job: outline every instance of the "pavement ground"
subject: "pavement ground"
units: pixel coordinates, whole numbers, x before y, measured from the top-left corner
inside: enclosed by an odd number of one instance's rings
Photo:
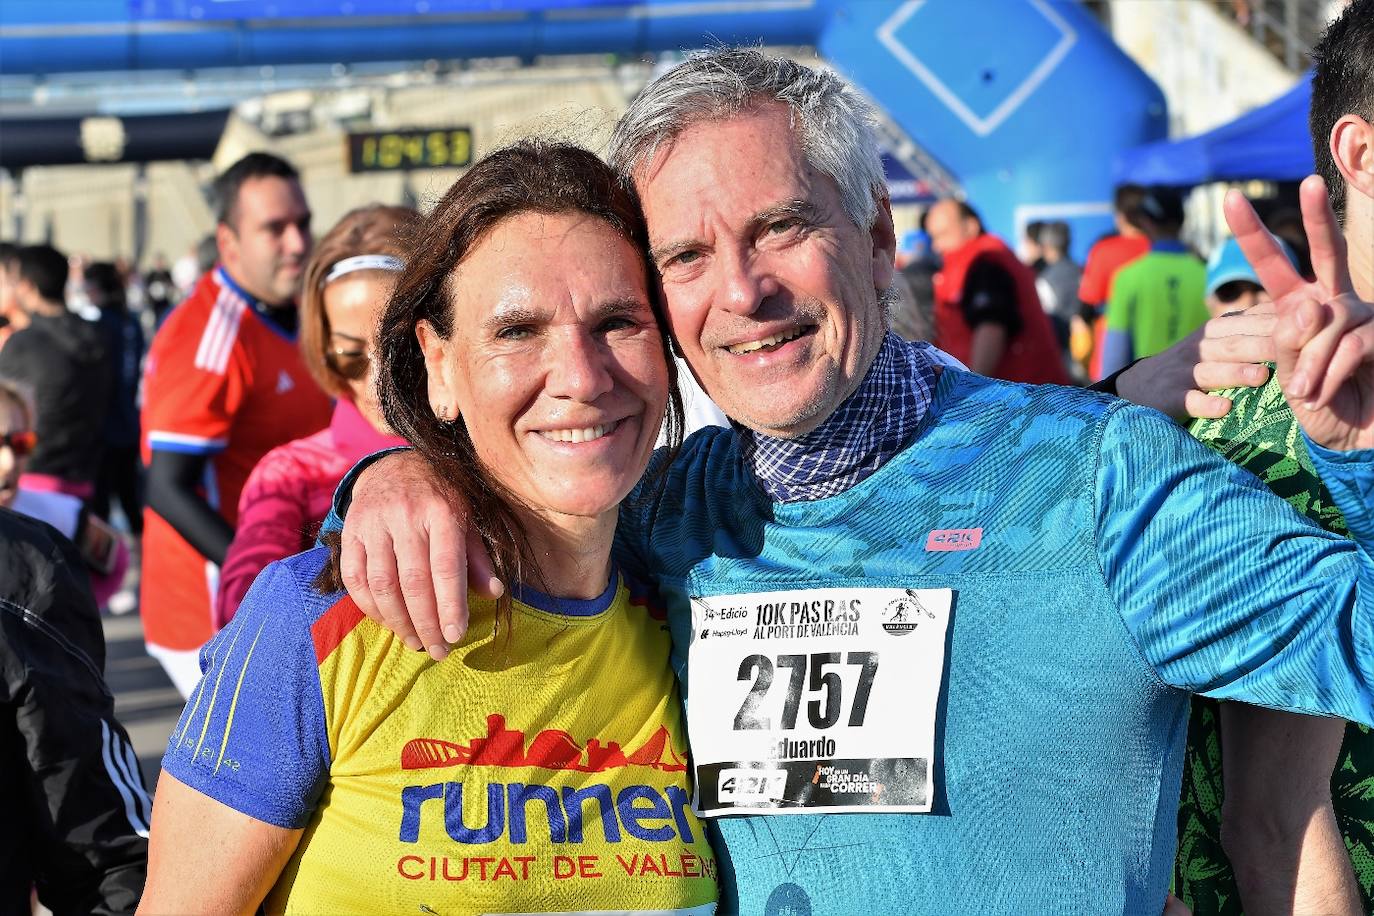
[[[146,653],[140,616],[136,612],[120,616],[102,615],[106,646],[105,676],[115,699],[115,715],[128,732],[138,758],[147,787],[152,790],[155,786],[165,745],[185,704],[158,662]]]

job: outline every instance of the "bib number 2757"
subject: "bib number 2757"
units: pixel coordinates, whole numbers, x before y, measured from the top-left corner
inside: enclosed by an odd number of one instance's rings
[[[806,705],[806,720],[810,727],[819,730],[829,729],[840,721],[846,696],[843,669],[857,669],[850,680],[853,685],[847,721],[849,727],[863,726],[879,662],[878,652],[851,651],[802,654],[779,654],[773,659],[765,655],[751,654],[742,661],[738,670],[738,681],[752,680],[752,685],[734,719],[734,730],[767,730],[773,728],[772,718],[762,710],[777,673],[787,671],[782,710],[778,727],[784,730],[796,729],[804,688],[809,699]]]
[[[947,589],[861,588],[821,588],[790,591],[720,596],[695,600],[689,664],[688,726],[696,772],[696,809],[708,817],[743,809],[762,814],[861,811],[929,812],[934,785],[934,734],[952,592]]]

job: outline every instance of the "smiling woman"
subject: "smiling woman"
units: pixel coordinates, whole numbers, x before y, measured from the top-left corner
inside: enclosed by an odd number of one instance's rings
[[[268,912],[536,912],[641,911],[707,914],[715,911],[716,864],[702,827],[690,809],[684,731],[664,620],[651,593],[619,574],[609,559],[620,503],[641,479],[665,416],[674,442],[680,438],[681,406],[646,257],[645,226],[632,198],[594,154],[574,147],[528,142],[489,155],[460,179],[420,225],[378,331],[378,389],[386,419],[471,506],[471,516],[510,591],[494,602],[469,595],[472,624],[446,659],[436,662],[362,615],[337,582],[338,543],[271,565],[256,582],[232,622],[205,651],[205,676],[170,741],[154,814],[145,913],[250,912],[264,901]]]
[[[510,583],[545,574],[538,564],[528,573],[522,568],[533,553],[551,557],[549,539],[577,541],[576,553],[586,556],[586,532],[574,536],[563,524],[529,526],[530,510],[546,518],[604,513],[626,496],[647,463],[660,420],[666,420],[673,443],[680,437],[682,408],[646,258],[647,231],[638,208],[607,167],[586,150],[528,142],[494,154],[453,186],[423,225],[379,332],[382,373],[377,381],[386,417],[470,506],[473,523],[491,543],[497,576]],[[578,438],[598,424],[615,428],[583,450],[556,449],[552,440]],[[589,587],[604,588],[609,540],[597,571],[588,571]]]
[[[32,399],[16,384],[0,378],[0,508],[11,508],[19,494],[19,482],[28,457],[36,446],[37,440],[34,431]]]
[[[429,379],[428,394],[437,416],[460,414],[477,459],[498,485],[512,493],[513,527],[524,531],[532,556],[544,559],[532,569],[545,581],[559,581],[581,598],[592,598],[604,589],[610,557],[600,516],[624,497],[645,466],[665,410],[668,387],[662,337],[648,299],[644,268],[631,243],[598,217],[530,212],[504,219],[450,276],[451,319],[442,332],[427,318],[415,324]],[[540,514],[544,524],[531,524],[530,511]]]

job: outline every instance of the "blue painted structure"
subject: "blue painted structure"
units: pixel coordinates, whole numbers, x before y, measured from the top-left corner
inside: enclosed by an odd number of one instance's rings
[[[5,0],[0,5],[0,72],[6,75],[219,67],[585,53],[643,53],[699,47],[712,41],[814,46],[876,101],[895,127],[953,177],[993,230],[1012,238],[1029,219],[1064,218],[1072,224],[1079,252],[1109,226],[1113,160],[1122,151],[1166,136],[1166,113],[1163,95],[1075,0],[603,0],[41,0]]]
[[[1119,181],[1187,187],[1217,181],[1300,181],[1315,170],[1314,152],[1310,140],[1308,117],[1311,104],[1310,71],[1289,91],[1265,105],[1250,110],[1233,121],[1199,135],[1172,141],[1160,141],[1123,152],[1116,161],[1115,174]]]

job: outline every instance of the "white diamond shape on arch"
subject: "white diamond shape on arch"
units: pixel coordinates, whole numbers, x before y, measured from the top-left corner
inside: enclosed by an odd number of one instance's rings
[[[898,60],[978,136],[988,136],[1025,101],[1065,57],[1078,39],[1078,33],[1043,0],[1028,0],[1061,34],[1061,38],[1021,84],[1014,90],[986,117],[979,117],[942,81],[917,58],[896,36],[896,31],[910,19],[928,0],[906,0],[876,31],[877,38]]]

